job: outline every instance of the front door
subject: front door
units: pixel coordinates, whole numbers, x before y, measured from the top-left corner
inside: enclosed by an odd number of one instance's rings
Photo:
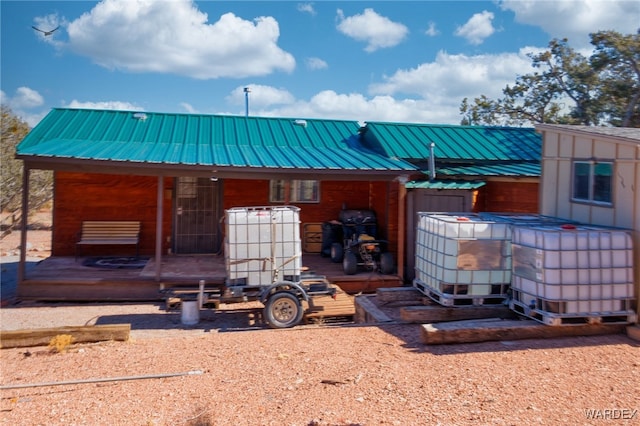
[[[219,221],[221,217],[220,194],[221,183],[208,178],[186,177],[176,178],[175,190],[173,251],[178,254],[211,254],[219,252],[221,247],[221,232],[219,226]]]

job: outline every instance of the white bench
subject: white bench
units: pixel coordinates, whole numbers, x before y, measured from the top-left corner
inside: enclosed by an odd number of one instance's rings
[[[139,239],[141,224],[139,221],[84,221],[76,245],[76,258],[78,257],[79,251],[79,247],[83,245],[136,245],[136,256],[139,256]]]

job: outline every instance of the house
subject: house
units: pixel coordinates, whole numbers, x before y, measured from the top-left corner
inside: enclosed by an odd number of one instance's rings
[[[365,145],[384,156],[403,159],[425,172],[417,179],[406,182],[406,205],[405,228],[407,229],[405,279],[413,280],[414,271],[415,229],[417,212],[479,212],[484,211],[522,213],[539,213],[539,188],[541,145],[541,138],[534,128],[520,128],[368,122],[362,132]]]
[[[541,214],[564,218],[584,223],[629,229],[633,231],[634,257],[634,280],[636,301],[640,294],[640,206],[640,129],[539,124],[535,127],[542,135],[543,143],[541,188]]]
[[[303,227],[336,219],[343,208],[375,210],[381,237],[389,241],[389,251],[397,257],[401,182],[416,171],[416,167],[399,159],[385,157],[362,146],[358,134],[359,124],[354,121],[203,115],[58,108],[51,111],[25,138],[17,148],[17,158],[22,159],[25,167],[24,190],[28,193],[28,176],[31,169],[54,170],[54,192],[52,257],[74,256],[82,221],[136,221],[141,223],[139,254],[155,256],[155,281],[161,281],[162,258],[170,254],[212,254],[221,252],[223,238],[220,223],[226,209],[241,206],[295,205],[301,208],[300,218]],[[95,246],[82,248],[82,255],[121,253],[123,247]],[[18,293],[25,296],[28,285],[22,272]]]
[[[185,114],[55,108],[17,146],[17,156],[25,164],[24,191],[28,192],[29,169],[54,170],[54,192],[52,257],[74,257],[78,233],[84,221],[136,221],[141,223],[139,253],[153,257],[155,283],[164,280],[162,262],[171,255],[196,255],[221,253],[223,238],[221,223],[226,209],[241,206],[295,205],[301,208],[300,218],[303,231],[313,228],[316,235],[321,224],[338,218],[342,209],[369,209],[375,211],[380,239],[388,240],[388,249],[397,261],[397,274],[382,284],[386,286],[400,284],[412,275],[413,223],[416,210],[474,211],[488,210],[537,212],[540,136],[530,129],[448,126],[369,122],[363,127],[354,121]],[[18,294],[27,297],[36,293],[35,280],[25,276],[24,265],[20,268]],[[82,247],[82,255],[121,253],[122,247],[92,246]],[[317,245],[310,244],[307,251],[317,255]],[[434,157],[429,149],[430,143],[435,143]]]

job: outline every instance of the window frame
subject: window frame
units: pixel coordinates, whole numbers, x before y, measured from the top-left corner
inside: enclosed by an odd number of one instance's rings
[[[271,179],[269,186],[269,202],[276,204],[276,203],[287,204],[293,203],[300,204],[316,204],[320,203],[320,180],[304,179]],[[311,191],[312,196],[307,198],[299,196],[306,191]],[[302,186],[311,181],[312,187],[306,189]],[[279,196],[280,192],[284,195]]]
[[[614,191],[614,179],[615,162],[611,160],[574,159],[571,164],[571,195],[570,199],[572,202],[607,207],[613,207]],[[610,169],[608,174],[599,174],[596,169],[598,165],[609,165]],[[586,172],[579,173],[578,167],[588,165]],[[608,194],[608,200],[596,199]],[[604,177],[608,177],[608,182],[605,180],[598,180]],[[608,190],[602,186],[608,186]],[[586,183],[583,182],[586,178]]]

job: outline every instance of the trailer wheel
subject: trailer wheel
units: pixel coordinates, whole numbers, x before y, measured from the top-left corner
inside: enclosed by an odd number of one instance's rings
[[[343,267],[344,273],[347,275],[353,275],[357,272],[358,260],[356,255],[352,251],[348,251],[344,254]]]
[[[295,295],[290,292],[285,292],[281,291],[274,294],[267,300],[264,310],[265,317],[270,327],[275,328],[288,328],[299,324],[302,319],[303,311],[300,301]]]
[[[393,272],[394,268],[394,261],[393,256],[390,252],[385,252],[380,254],[380,272],[385,275],[390,274]]]
[[[341,262],[343,259],[344,251],[343,246],[339,243],[332,243],[331,248],[331,257],[330,257],[332,262],[337,263]]]

